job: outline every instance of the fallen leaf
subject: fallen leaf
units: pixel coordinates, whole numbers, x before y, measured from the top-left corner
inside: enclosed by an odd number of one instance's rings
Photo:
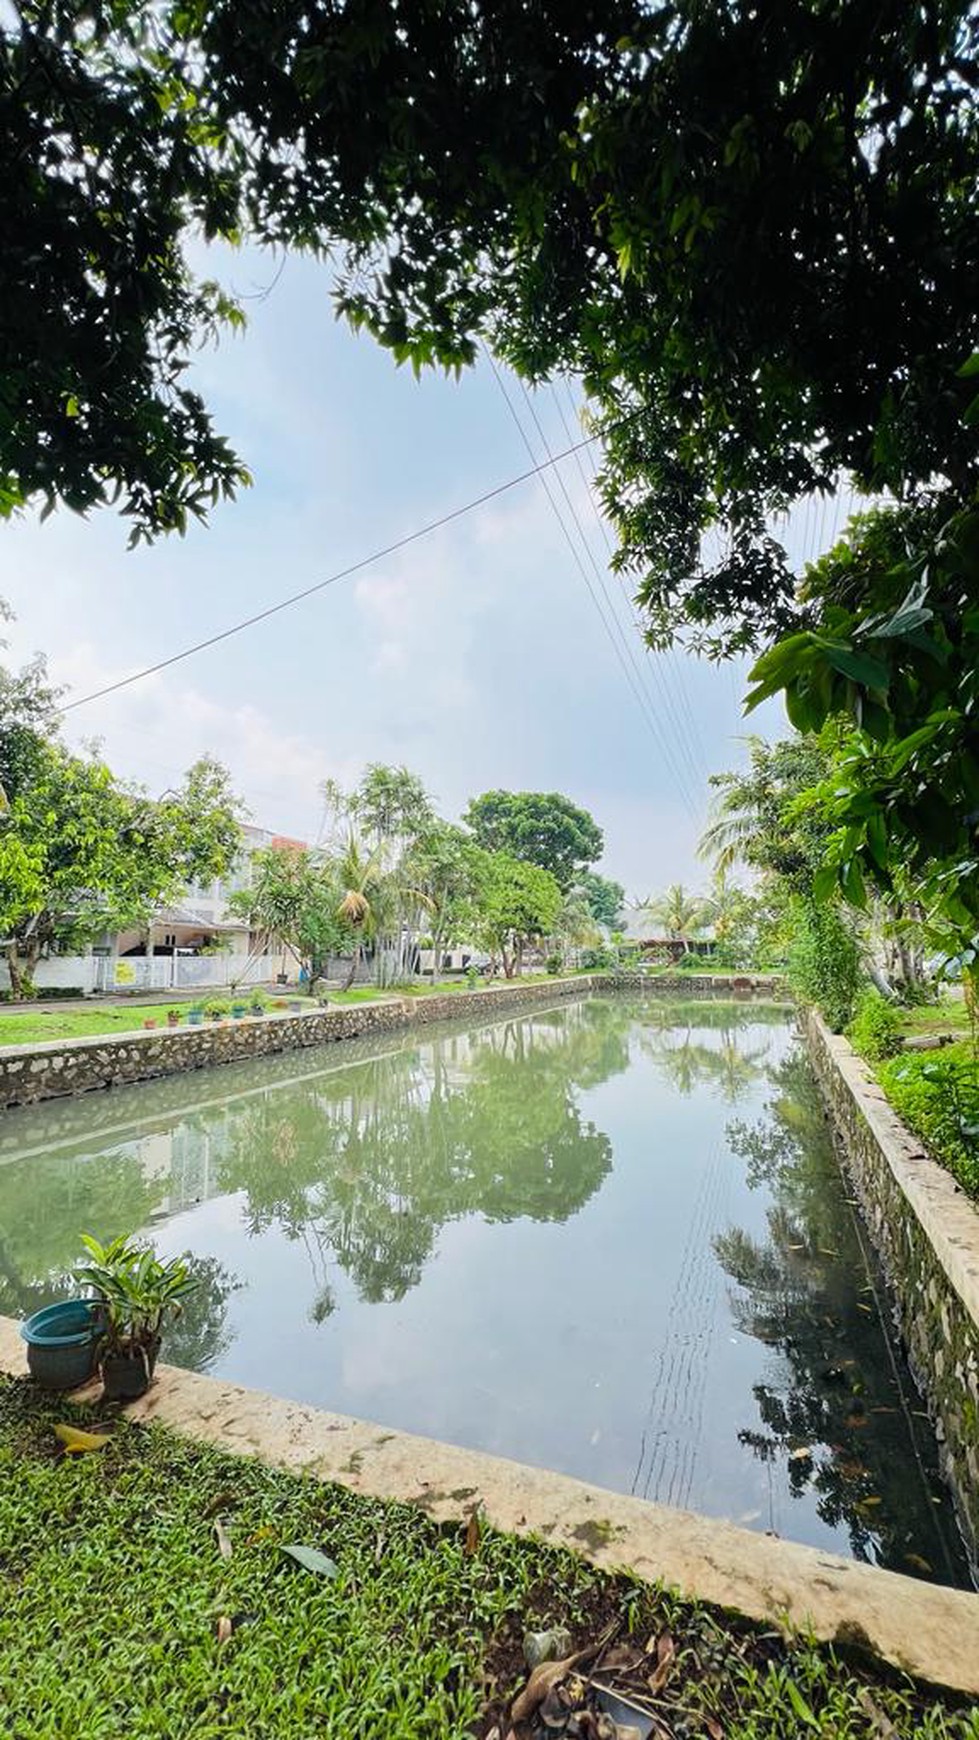
[[[262,1525],[247,1537],[245,1544],[252,1545],[262,1541],[273,1539],[275,1534],[274,1528],[269,1525]]]
[[[635,1646],[628,1643],[622,1643],[613,1647],[604,1658],[602,1666],[604,1671],[609,1672],[613,1671],[630,1672],[637,1668],[644,1659],[643,1652]]]
[[[676,1652],[676,1647],[670,1631],[666,1630],[658,1638],[656,1647],[657,1665],[653,1673],[648,1679],[649,1691],[655,1696],[664,1688],[671,1673]]]
[[[339,1575],[339,1567],[332,1559],[315,1548],[300,1544],[286,1544],[282,1543],[279,1550],[288,1556],[301,1566],[311,1572],[332,1579]]]
[[[232,1555],[232,1545],[230,1537],[220,1518],[214,1522],[214,1530],[219,1553],[223,1559],[230,1559]]]
[[[551,1689],[567,1677],[575,1667],[601,1654],[616,1630],[618,1622],[613,1622],[595,1641],[562,1660],[541,1663],[531,1674],[526,1685],[514,1700],[510,1714],[511,1723],[516,1727],[528,1721],[534,1715]]]
[[[204,1516],[210,1518],[235,1508],[238,1503],[237,1495],[233,1491],[225,1490],[216,1494],[205,1507]]]
[[[474,1506],[469,1516],[466,1528],[462,1554],[467,1557],[474,1556],[480,1547],[482,1531],[479,1510],[479,1506]]]
[[[59,1423],[54,1426],[54,1431],[66,1454],[80,1454],[102,1450],[109,1441],[109,1434],[101,1434],[91,1433],[66,1424]]]
[[[233,1634],[233,1623],[231,1617],[224,1615],[218,1619],[216,1627],[218,1645],[222,1645],[229,1641]]]
[[[705,1727],[710,1740],[724,1740],[724,1731],[721,1725],[716,1719],[711,1716],[707,1716],[703,1718]]]

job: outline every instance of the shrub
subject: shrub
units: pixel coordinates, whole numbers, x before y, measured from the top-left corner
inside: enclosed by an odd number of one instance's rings
[[[858,946],[854,934],[835,907],[800,900],[795,905],[792,916],[793,935],[788,961],[788,973],[791,986],[801,999],[818,1007],[834,1032],[842,1032],[852,1019],[861,978]]]
[[[204,1005],[204,1013],[210,1019],[215,1020],[227,1016],[230,1012],[230,1006],[227,1000],[215,998],[207,1001]]]
[[[562,956],[558,953],[551,953],[547,955],[544,965],[546,973],[552,976],[556,976],[561,972],[563,964]]]
[[[883,1064],[876,1074],[894,1109],[971,1196],[979,1197],[979,1070],[970,1055],[938,1059],[926,1055],[905,1055]]]
[[[601,946],[583,950],[580,958],[582,967],[587,970],[613,970],[618,964],[617,956],[614,950]]]
[[[867,990],[858,999],[855,1015],[848,1028],[848,1036],[857,1051],[868,1061],[877,1062],[894,1055],[901,1049],[901,1019],[897,1007],[875,990]]]

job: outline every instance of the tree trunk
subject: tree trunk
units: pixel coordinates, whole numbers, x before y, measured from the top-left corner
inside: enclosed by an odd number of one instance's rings
[[[20,943],[15,939],[6,944],[6,955],[12,998],[17,999],[32,999],[35,995],[33,976],[39,957],[40,945],[35,939],[29,938]]]
[[[354,945],[351,957],[351,962],[349,971],[346,979],[341,987],[342,992],[350,989],[356,975],[357,969],[360,959],[361,948],[359,942]]]

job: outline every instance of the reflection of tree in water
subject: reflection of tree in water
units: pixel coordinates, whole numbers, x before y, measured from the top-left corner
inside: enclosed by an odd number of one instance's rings
[[[137,1156],[133,1151],[85,1156],[69,1155],[37,1157],[0,1166],[0,1312],[23,1316],[74,1291],[68,1272],[81,1257],[79,1232],[93,1229],[103,1240],[134,1231],[144,1224],[156,1201],[157,1191],[145,1178]]]
[[[628,1016],[610,1004],[584,1004],[562,1010],[558,1021],[544,1016],[505,1021],[474,1034],[435,1035],[393,1054],[324,1073],[284,1095],[271,1095],[228,1108],[232,1125],[221,1169],[222,1188],[246,1193],[245,1220],[255,1234],[276,1223],[291,1237],[307,1241],[320,1288],[312,1314],[321,1321],[334,1308],[328,1263],[338,1262],[366,1301],[397,1300],[418,1282],[443,1224],[472,1213],[500,1222],[521,1217],[564,1221],[588,1200],[612,1168],[610,1140],[580,1113],[577,1093],[626,1068]]]
[[[637,1013],[641,1049],[676,1092],[685,1098],[705,1087],[714,1089],[728,1104],[735,1104],[751,1091],[764,1072],[764,1062],[770,1047],[765,1043],[747,1046],[743,1029],[760,1025],[768,1018],[784,1022],[784,1012],[704,999],[699,1002],[639,1006]]]
[[[188,1253],[185,1260],[198,1285],[197,1291],[186,1300],[180,1317],[171,1322],[166,1331],[163,1357],[168,1363],[198,1372],[208,1371],[227,1350],[231,1339],[227,1324],[227,1304],[232,1293],[240,1288],[241,1283],[216,1258],[198,1256]]]
[[[847,1201],[818,1087],[801,1051],[770,1071],[776,1095],[759,1125],[731,1124],[727,1132],[732,1149],[746,1160],[748,1184],[767,1187],[774,1199],[767,1216],[769,1236],[761,1242],[737,1227],[714,1239],[715,1253],[740,1290],[732,1298],[733,1314],[742,1332],[764,1342],[784,1357],[783,1380],[754,1386],[762,1430],[747,1428],[738,1436],[763,1461],[782,1464],[791,1494],[814,1493],[818,1514],[828,1526],[846,1528],[854,1556],[903,1571],[966,1583],[965,1562],[950,1516],[929,1431],[912,1414],[922,1406],[890,1333],[881,1281],[866,1250],[856,1216]],[[921,1471],[918,1479],[907,1478],[915,1462]]]
[[[67,1154],[0,1165],[0,1312],[23,1317],[78,1290],[71,1271],[83,1256],[78,1234],[91,1229],[104,1242],[121,1234],[136,1235],[150,1217],[159,1196],[159,1181],[146,1177],[138,1152],[131,1148],[91,1155]],[[215,1259],[190,1256],[188,1260],[200,1289],[188,1300],[183,1315],[167,1330],[165,1358],[170,1362],[203,1372],[227,1347],[226,1311],[228,1298],[239,1283]]]

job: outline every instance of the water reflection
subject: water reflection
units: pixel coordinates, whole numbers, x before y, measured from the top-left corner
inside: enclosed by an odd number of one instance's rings
[[[902,1572],[954,1579],[961,1570],[961,1549],[949,1511],[948,1493],[937,1478],[931,1431],[896,1340],[884,1284],[854,1204],[846,1197],[818,1087],[802,1052],[796,1050],[770,1072],[775,1094],[758,1123],[733,1123],[727,1133],[732,1148],[744,1160],[748,1187],[767,1193],[767,1236],[757,1237],[735,1226],[714,1239],[714,1249],[736,1288],[731,1297],[732,1316],[741,1330],[782,1355],[767,1380],[752,1386],[759,1421],[740,1430],[738,1439],[769,1469],[777,1468],[793,1499],[812,1501],[825,1524],[846,1531],[853,1556]],[[919,1479],[908,1480],[909,1463],[917,1466]]]
[[[203,1286],[168,1343],[168,1358],[309,1403],[494,1452],[898,1566],[963,1580],[953,1543],[944,1557],[934,1445],[877,1308],[869,1272],[809,1078],[794,1056],[786,1011],[752,1004],[614,998],[561,1004],[470,1028],[450,1025],[243,1064],[6,1115],[0,1123],[0,1310],[24,1313],[58,1294],[85,1227],[103,1237],[149,1230],[165,1256],[188,1250]]]

